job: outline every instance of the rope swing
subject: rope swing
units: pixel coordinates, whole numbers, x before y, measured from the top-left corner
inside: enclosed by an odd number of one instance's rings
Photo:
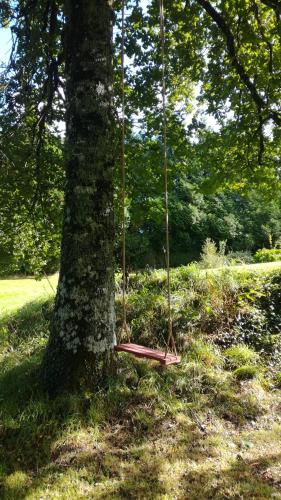
[[[126,175],[125,152],[125,61],[124,63],[125,55],[125,0],[122,0],[122,30],[121,53],[121,91],[122,95],[121,108],[121,160],[122,182],[122,269],[123,273],[122,286],[122,329],[127,335],[129,331],[127,323],[126,294],[126,220]]]
[[[158,361],[164,365],[174,364],[180,362],[180,358],[177,354],[176,346],[173,334],[172,323],[171,296],[170,261],[169,219],[168,171],[167,130],[166,86],[165,40],[165,26],[164,7],[163,0],[159,0],[159,8],[161,51],[162,81],[162,135],[163,157],[164,191],[166,244],[165,250],[166,262],[167,307],[168,311],[167,323],[168,325],[168,336],[165,350],[164,352],[152,349],[136,344],[130,343],[130,337],[128,343],[123,343],[115,346],[115,350],[131,353],[137,357],[142,357]],[[123,273],[122,288],[122,331],[129,337],[129,328],[127,324],[126,293],[126,229],[125,225],[126,213],[126,174],[125,151],[125,65],[124,61],[125,57],[125,0],[122,0],[122,29],[121,52],[121,71],[122,79],[121,88],[122,94],[121,111],[122,115],[121,120],[121,160],[122,182],[122,269]],[[167,352],[170,346],[172,349],[172,353]]]

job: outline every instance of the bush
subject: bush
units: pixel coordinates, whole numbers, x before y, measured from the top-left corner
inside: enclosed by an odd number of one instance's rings
[[[281,290],[281,280],[280,271],[268,272],[235,271],[229,267],[213,271],[203,271],[196,263],[171,270],[173,329],[179,350],[188,354],[190,359],[201,360],[204,356],[210,365],[216,357],[212,347],[206,349],[206,344],[217,345],[225,349],[236,345],[232,361],[234,369],[246,364],[253,364],[254,357],[258,360],[257,353],[266,355],[269,363],[276,365],[281,355],[281,314],[280,310]],[[128,296],[128,321],[131,327],[133,340],[137,343],[144,344],[150,347],[163,347],[167,336],[167,302],[165,296],[165,272],[161,269],[148,274],[133,275],[130,281],[130,292]],[[120,294],[117,301],[117,325],[121,324]],[[197,338],[191,342],[196,332]],[[241,345],[249,347],[241,349]]]
[[[251,264],[254,262],[254,258],[252,254],[248,251],[232,251],[234,252],[230,252],[227,254],[227,258],[230,262],[230,265]]]
[[[257,251],[254,256],[254,260],[256,263],[271,262],[277,261],[281,261],[281,249],[268,249],[265,248],[257,250]]]
[[[258,366],[246,365],[238,368],[233,372],[234,377],[238,380],[249,380],[255,378],[258,374]]]
[[[200,256],[200,267],[206,269],[211,268],[222,267],[228,264],[228,260],[225,255],[226,241],[219,241],[219,248],[214,241],[209,238],[207,238],[203,246],[201,255]]]
[[[252,349],[246,345],[241,344],[239,345],[233,346],[225,350],[224,353],[227,363],[231,368],[239,368],[248,363],[256,363],[259,357],[257,353]]]

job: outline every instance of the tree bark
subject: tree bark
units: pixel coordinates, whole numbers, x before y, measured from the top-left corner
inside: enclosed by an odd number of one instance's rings
[[[83,380],[84,382],[100,376],[108,365],[115,342],[114,282],[114,223],[113,200],[114,136],[114,120],[112,100],[112,80],[113,76],[112,63],[112,0],[65,0],[66,117],[66,180],[64,218],[63,225],[60,274],[51,332],[43,363],[43,379],[48,392],[54,394],[66,388],[73,388]]]

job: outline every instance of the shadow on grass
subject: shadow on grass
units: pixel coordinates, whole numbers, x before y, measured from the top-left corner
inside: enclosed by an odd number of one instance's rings
[[[15,366],[6,370],[0,377],[0,434],[1,438],[0,457],[0,482],[2,478],[2,498],[21,498],[19,488],[19,482],[16,478],[14,486],[7,479],[19,471],[30,479],[40,477],[41,481],[52,462],[52,450],[54,442],[59,439],[67,432],[73,429],[80,428],[83,424],[83,396],[73,394],[63,395],[53,400],[49,400],[41,390],[40,377],[40,367],[43,350],[42,347],[31,354],[27,360],[20,362]],[[26,490],[26,485],[24,481],[22,492]],[[15,488],[14,496],[11,492]]]
[[[280,483],[268,475],[266,469],[258,466],[259,460],[249,461],[245,461],[239,456],[222,469],[218,469],[215,464],[209,468],[208,463],[209,457],[205,456],[206,466],[202,466],[202,470],[186,470],[181,479],[183,488],[183,498],[194,499],[227,499],[225,498],[238,499],[249,498],[262,500],[268,498],[281,498]],[[273,467],[276,465],[280,466],[281,454],[277,453],[270,456],[270,463]],[[261,458],[259,463],[263,464],[263,458]]]
[[[0,319],[0,354],[7,347],[10,352],[28,339],[36,341],[39,337],[43,336],[47,337],[49,333],[49,327],[53,306],[53,298],[42,298],[29,302],[15,312],[4,314]]]
[[[124,357],[118,358],[123,375],[118,374],[110,389],[91,394],[68,394],[51,401],[43,393],[40,386],[40,365],[47,336],[51,311],[51,301],[31,303],[2,324],[8,331],[8,339],[0,367],[0,497],[6,499],[75,498],[133,498],[180,498],[184,499],[267,498],[278,492],[278,487],[267,472],[270,465],[278,465],[281,456],[278,452],[254,460],[244,459],[238,451],[227,453],[222,458],[220,446],[210,439],[217,436],[215,431],[203,432],[195,421],[189,420],[189,425],[181,426],[176,423],[177,402],[181,402],[181,397],[173,393],[174,377],[190,377],[190,372],[169,371],[166,378],[171,378],[169,388],[164,375],[152,370],[150,365]],[[171,398],[175,399],[175,406],[170,412]],[[240,431],[237,425],[237,436]]]
[[[39,382],[39,369],[42,352],[37,351],[24,361],[6,371],[0,378],[1,404],[1,450],[0,455],[2,486],[0,493],[4,499],[36,498],[97,498],[102,499],[113,498],[136,499],[172,498],[193,499],[254,498],[261,499],[270,497],[277,492],[271,479],[264,475],[267,465],[280,461],[280,454],[272,454],[268,459],[244,460],[238,456],[221,464],[214,458],[217,448],[206,441],[207,437],[194,423],[189,427],[179,431],[171,415],[158,421],[155,414],[155,425],[144,418],[146,400],[132,395],[123,398],[116,414],[104,413],[109,400],[106,391],[88,404],[86,395],[67,395],[50,402],[42,393]],[[140,413],[144,416],[141,425],[135,416]],[[154,415],[151,406],[147,411]],[[105,407],[99,405],[101,401],[105,403]]]
[[[15,484],[8,484],[4,494],[5,479],[10,475],[19,471],[23,474],[36,475],[41,468],[50,464],[52,443],[70,426],[80,426],[83,413],[81,406],[83,402],[78,396],[69,394],[60,397],[52,401],[42,392],[41,383],[41,365],[42,357],[48,336],[53,299],[32,301],[20,310],[1,319],[0,324],[1,339],[0,346],[0,479],[1,489],[0,496],[6,498],[21,498],[19,489],[20,479],[15,480]],[[16,494],[11,493],[14,486]]]
[[[106,484],[106,491],[100,490],[98,498],[110,498],[111,492],[122,498],[135,498],[132,492],[137,491],[144,499],[148,491],[153,491],[157,495],[163,492],[163,487],[158,479],[157,461],[149,463],[148,467],[144,462],[139,462],[130,456],[130,448],[135,447],[140,438],[139,429],[136,433],[130,424],[125,432],[129,434],[128,451],[122,450],[122,446],[113,448],[105,439],[106,427],[110,426],[111,415],[104,416],[104,407],[99,408],[99,402],[93,398],[91,412],[89,408],[89,401],[86,394],[68,394],[51,401],[42,392],[40,386],[40,364],[42,356],[42,349],[37,349],[26,359],[7,369],[0,376],[1,419],[0,424],[1,445],[0,450],[0,497],[6,499],[35,498],[43,496],[50,483],[54,491],[58,490],[59,498],[87,498],[83,493],[86,484],[90,488],[96,488],[96,483]],[[104,436],[98,440],[95,435],[98,422]],[[124,398],[124,413],[133,401]],[[75,478],[77,487],[73,490],[71,478]],[[120,469],[120,453],[125,462]],[[106,391],[102,399],[107,400]],[[141,439],[145,441],[145,431]],[[111,481],[117,480],[118,485]],[[122,420],[122,409],[120,416]]]

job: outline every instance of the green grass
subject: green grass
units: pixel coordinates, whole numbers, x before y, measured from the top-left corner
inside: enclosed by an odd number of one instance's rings
[[[11,312],[15,312],[27,303],[43,297],[48,297],[54,293],[53,289],[55,289],[57,284],[57,275],[53,275],[47,279],[45,278],[41,280],[36,280],[32,278],[20,278],[0,280],[0,318]]]
[[[247,264],[231,266],[229,268],[235,271],[247,271],[251,273],[264,272],[268,273],[280,270],[281,268],[281,261],[276,261],[274,262],[270,262],[254,264]]]
[[[256,499],[281,498],[281,420],[280,416],[281,398],[278,374],[270,371],[262,357],[240,343],[238,348],[226,351],[216,346],[201,332],[194,331],[182,345],[182,364],[163,370],[151,363],[134,359],[124,353],[118,356],[118,374],[107,386],[97,392],[93,389],[63,396],[51,401],[42,393],[40,385],[40,363],[47,338],[52,308],[52,293],[47,283],[25,280],[3,280],[0,284],[0,294],[6,298],[0,319],[0,497],[4,499],[50,500],[55,499],[188,499]],[[158,329],[164,311],[161,293],[156,294],[155,287],[163,279],[160,271],[148,277],[139,276],[138,281],[151,290],[151,294],[133,292],[129,315],[145,314],[146,327],[155,324],[152,306],[156,308]],[[184,314],[186,305],[182,298],[180,286],[185,287],[186,269],[174,270],[174,282],[179,284],[177,298]],[[234,375],[233,369],[241,366],[245,368],[241,378]],[[53,277],[53,287],[57,279]],[[192,288],[187,293],[195,293]]]
[[[224,356],[226,360],[230,367],[234,368],[238,368],[246,364],[250,363],[255,364],[258,360],[258,356],[256,352],[252,349],[245,345],[239,345],[239,344],[228,348],[224,352]]]
[[[47,279],[37,280],[30,278],[19,278],[3,280],[0,280],[0,315],[2,316],[7,313],[16,311],[27,303],[42,297],[42,296],[47,297],[53,294],[53,289],[55,289],[57,284],[58,275],[56,274]],[[219,268],[215,270],[202,270],[202,274],[206,272],[210,273],[227,269],[236,272],[256,273],[263,272],[269,273],[281,270],[281,262],[268,262],[270,263],[250,264],[240,265],[223,268]],[[161,270],[156,272],[164,278],[165,276],[165,271]],[[177,270],[172,271],[172,276],[177,273]]]

